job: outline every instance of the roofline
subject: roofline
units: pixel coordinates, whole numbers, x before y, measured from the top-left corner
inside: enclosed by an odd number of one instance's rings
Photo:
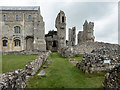
[[[22,11],[20,10],[27,11],[36,11],[40,9],[40,6],[0,6],[0,10],[5,11]]]

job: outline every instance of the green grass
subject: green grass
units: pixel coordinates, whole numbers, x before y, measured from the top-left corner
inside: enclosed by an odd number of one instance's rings
[[[3,55],[2,58],[2,71],[3,73],[14,70],[19,69],[23,69],[28,62],[33,60],[37,58],[38,55]]]
[[[37,76],[37,74],[33,77],[30,78],[27,84],[27,88],[102,88],[102,84],[101,86],[103,79],[104,81],[104,76],[105,72],[102,72],[94,74],[85,74],[76,67],[71,63],[68,60],[68,58],[65,58],[60,55],[61,54],[56,53],[52,53],[48,59],[53,59],[52,63],[48,66],[50,67],[46,69],[47,75],[43,77]]]
[[[70,57],[76,59],[77,61],[81,61],[83,56],[73,56],[75,57]]]

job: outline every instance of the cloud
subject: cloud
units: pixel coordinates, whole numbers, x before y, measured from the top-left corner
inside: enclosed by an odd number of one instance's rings
[[[89,0],[89,3],[88,0],[69,0],[71,1],[65,0],[9,0],[1,0],[0,3],[1,6],[40,6],[41,10],[41,13],[45,22],[45,30],[46,34],[49,30],[53,29],[57,29],[55,27],[55,21],[56,17],[60,10],[62,10],[65,12],[67,19],[67,26],[66,30],[67,34],[67,39],[68,37],[68,28],[75,26],[76,26],[77,32],[80,30],[82,30],[84,21],[87,19],[89,21],[93,21],[95,25],[94,32],[96,38],[94,39],[97,41],[101,41],[113,43],[118,43],[118,39],[117,41],[118,35],[118,21],[117,23],[118,18],[117,3],[118,0],[114,0],[116,1],[114,3],[113,0],[108,0],[105,2],[98,0]],[[98,1],[100,2],[97,2]],[[13,3],[10,3],[11,2]]]

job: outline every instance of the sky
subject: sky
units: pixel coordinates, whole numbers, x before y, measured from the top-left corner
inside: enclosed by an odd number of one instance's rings
[[[68,40],[68,28],[76,27],[76,31],[78,34],[78,32],[83,30],[83,24],[85,21],[86,20],[93,22],[94,22],[94,31],[95,41],[105,42],[112,43],[118,43],[118,1],[116,0],[107,0],[105,3],[104,0],[68,0],[1,0],[0,2],[0,6],[40,6],[41,12],[42,17],[43,15],[43,19],[45,23],[45,33],[46,33],[50,30],[56,30],[55,25],[55,20],[57,16],[57,15],[60,11],[61,10],[65,12],[66,18],[66,27],[67,37],[66,37]]]

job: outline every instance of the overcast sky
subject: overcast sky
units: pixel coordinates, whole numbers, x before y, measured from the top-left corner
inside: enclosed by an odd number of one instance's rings
[[[78,34],[78,31],[83,30],[83,24],[85,20],[91,21],[94,22],[94,29],[95,41],[100,41],[112,43],[118,43],[118,4],[117,0],[107,0],[107,2],[96,2],[99,0],[92,0],[92,2],[90,2],[91,0],[84,0],[84,2],[80,2],[83,0],[57,0],[59,1],[51,0],[43,0],[45,1],[37,0],[1,0],[0,2],[0,6],[40,6],[41,10],[41,14],[43,17],[45,24],[45,33],[49,32],[48,31],[53,29],[56,30],[55,25],[55,21],[56,17],[60,10],[63,10],[65,13],[67,21],[66,22],[67,25],[66,30],[68,36],[68,28],[75,26]],[[109,2],[110,1],[112,2]]]

